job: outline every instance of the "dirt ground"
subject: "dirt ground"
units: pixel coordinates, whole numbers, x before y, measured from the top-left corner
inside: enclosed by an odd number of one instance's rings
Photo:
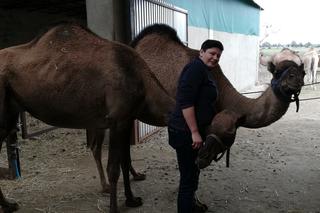
[[[295,104],[291,104],[287,114],[277,122],[267,127],[259,129],[250,129],[240,128],[237,134],[236,141],[231,150],[231,163],[229,168],[225,168],[225,158],[203,170],[201,174],[198,195],[202,201],[208,204],[210,212],[231,213],[273,213],[277,212],[300,213],[320,213],[320,203],[320,100],[301,101],[300,110],[297,114]],[[81,130],[58,129],[32,139],[24,140],[20,138],[22,178],[18,180],[1,180],[0,184],[7,197],[17,200],[20,205],[19,213],[91,213],[108,212],[109,202],[109,195],[100,193],[100,184],[95,164],[91,152],[86,147],[85,132]],[[146,173],[147,177],[146,181],[136,182],[132,181],[132,188],[135,195],[143,198],[143,206],[136,208],[125,208],[122,178],[118,185],[118,192],[120,211],[134,213],[157,213],[161,212],[170,213],[176,212],[176,202],[178,182],[178,173],[175,152],[168,144],[166,128],[163,128],[160,132],[150,137],[145,143],[132,146],[133,164],[137,170]],[[309,87],[304,89],[300,98],[320,97],[320,85],[317,91]],[[1,153],[1,167],[6,166],[6,150]],[[103,160],[106,166],[107,145],[104,145]]]

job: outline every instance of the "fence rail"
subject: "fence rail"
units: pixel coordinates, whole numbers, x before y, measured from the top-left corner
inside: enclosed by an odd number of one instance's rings
[[[47,132],[51,131],[55,129],[57,129],[57,127],[51,126],[46,127],[39,130],[33,131],[35,132],[30,132],[28,128],[28,124],[27,119],[26,112],[21,112],[19,118],[20,116],[20,121],[21,135],[23,139],[26,139],[34,137]]]

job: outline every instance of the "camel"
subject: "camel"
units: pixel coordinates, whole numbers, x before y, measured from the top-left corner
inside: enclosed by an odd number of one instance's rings
[[[317,72],[319,60],[319,57],[317,51],[312,48],[311,48],[306,52],[304,53],[302,59],[303,57],[304,67],[304,68],[308,77],[308,82],[311,83],[316,83],[317,81]]]
[[[213,75],[217,83],[220,96],[216,104],[216,112],[223,112],[221,116],[217,116],[213,119],[211,127],[214,127],[213,124],[220,126],[219,128],[209,128],[208,135],[199,153],[197,162],[200,168],[204,168],[210,164],[213,159],[218,160],[217,154],[224,152],[233,144],[236,132],[236,128],[240,126],[248,128],[259,128],[267,126],[281,118],[287,112],[290,102],[296,102],[297,110],[299,109],[299,101],[298,96],[304,83],[305,72],[303,68],[303,64],[298,54],[288,49],[284,49],[272,57],[268,64],[268,70],[272,73],[273,77],[270,85],[261,96],[255,99],[248,98],[240,94],[232,85],[223,73],[220,66],[212,69]],[[176,33],[175,30],[166,25],[156,24],[145,29],[135,38],[131,44],[134,48],[147,63],[157,78],[171,97],[175,97],[177,80],[183,67],[194,58],[199,55],[199,51],[187,47],[181,42]],[[230,117],[231,122],[224,122],[222,117]],[[229,131],[221,131],[222,128]],[[223,123],[218,125],[219,120]]]
[[[110,187],[110,213],[118,212],[117,203],[117,183],[122,169],[127,206],[138,206],[142,204],[141,198],[134,196],[131,190],[129,178],[130,156],[130,135],[134,118],[150,124],[161,126],[167,122],[167,113],[174,105],[174,101],[166,92],[152,73],[145,62],[132,48],[119,43],[110,41],[100,38],[87,29],[76,24],[68,23],[62,23],[53,27],[43,34],[28,43],[0,50],[0,143],[16,132],[16,126],[19,112],[26,111],[36,118],[50,125],[60,127],[86,129],[94,134],[97,139],[106,128],[110,128],[110,138],[107,170]],[[17,208],[17,204],[8,202],[3,195],[0,188],[0,204],[4,212],[14,212]]]
[[[222,158],[224,152],[231,147],[234,142],[237,128],[241,126],[249,128],[258,128],[267,126],[281,118],[286,112],[291,102],[296,102],[298,111],[299,105],[299,101],[298,96],[304,83],[303,79],[305,74],[301,60],[297,53],[288,49],[283,49],[281,52],[273,56],[268,63],[268,68],[272,75],[271,85],[261,96],[256,99],[251,99],[242,95],[236,90],[225,76],[219,66],[212,70],[215,79],[217,83],[220,96],[216,104],[217,113],[207,131],[207,137],[202,148],[199,152],[199,157],[197,161],[199,168],[205,168],[214,160],[216,161]],[[180,41],[175,30],[166,25],[160,24],[155,24],[144,29],[130,44],[140,55],[147,63],[158,80],[172,98],[175,97],[177,81],[184,66],[193,59],[199,55],[199,51],[187,47]],[[94,152],[101,152],[101,144],[95,144],[96,148]],[[104,172],[101,166],[98,172]]]

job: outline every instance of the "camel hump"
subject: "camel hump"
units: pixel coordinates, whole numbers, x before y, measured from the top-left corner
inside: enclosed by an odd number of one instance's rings
[[[291,61],[298,65],[299,67],[302,63],[302,61],[299,55],[295,52],[287,48],[284,48],[283,50],[278,53],[274,55],[272,61],[273,65],[277,66],[280,63],[284,61]]]
[[[82,43],[85,45],[89,43],[96,44],[103,44],[107,43],[107,40],[102,38],[98,36],[88,28],[77,22],[71,21],[64,21],[53,24],[46,28],[41,30],[41,33],[36,36],[30,43],[29,41],[29,46],[33,47],[34,46],[48,46],[65,44],[72,43],[76,42],[80,44]]]
[[[153,24],[143,29],[134,39],[130,44],[130,46],[135,47],[136,47],[140,40],[141,40],[146,36],[152,34],[158,34],[163,36],[167,36],[169,39],[174,41],[182,45],[184,45],[178,36],[176,30],[169,26],[170,25],[162,24]]]

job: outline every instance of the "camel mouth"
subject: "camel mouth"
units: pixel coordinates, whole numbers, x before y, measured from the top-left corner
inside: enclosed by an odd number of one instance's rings
[[[216,138],[212,137],[207,137],[206,141],[205,141],[203,146],[200,149],[198,153],[198,156],[196,160],[196,165],[197,165],[199,169],[203,169],[209,166],[213,160],[216,161],[217,161],[221,158],[218,158],[218,155],[226,150],[225,148],[222,148],[222,144],[217,141]]]
[[[302,86],[298,85],[288,85],[284,87],[284,90],[291,94],[295,94],[300,92],[302,88]]]

